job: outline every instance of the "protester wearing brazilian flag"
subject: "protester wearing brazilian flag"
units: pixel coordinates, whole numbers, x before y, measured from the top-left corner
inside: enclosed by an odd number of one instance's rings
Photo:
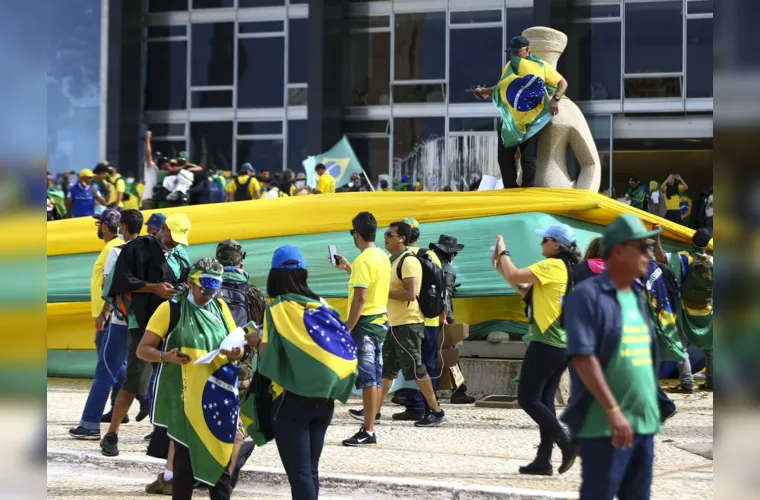
[[[505,189],[517,187],[517,172],[515,164],[515,154],[519,146],[521,156],[520,161],[522,169],[522,187],[534,187],[538,141],[537,134],[559,111],[559,103],[569,84],[550,64],[531,54],[528,39],[521,35],[512,39],[507,50],[511,55],[496,86],[488,88],[479,87],[472,89],[474,95],[482,99],[491,98],[500,115],[498,160]]]
[[[211,499],[230,499],[231,479],[228,468],[237,426],[239,402],[237,388],[238,365],[230,362],[243,357],[243,349],[237,348],[232,351],[223,350],[209,363],[194,363],[199,357],[219,348],[222,341],[236,326],[228,307],[222,300],[215,298],[222,286],[223,267],[216,259],[206,258],[198,261],[191,268],[188,275],[189,288],[171,300],[161,304],[150,319],[136,355],[144,361],[161,364],[155,387],[155,397],[152,419],[154,425],[165,428],[175,447],[172,495],[175,499],[191,499],[195,480],[208,484]]]
[[[295,246],[284,246],[275,250],[267,283],[267,293],[271,300],[265,313],[259,356],[258,373],[271,381],[272,406],[271,417],[277,448],[290,483],[293,498],[301,500],[317,500],[319,491],[318,465],[327,428],[332,418],[335,399],[346,402],[356,378],[357,364],[357,349],[345,324],[341,321],[338,313],[308,287],[306,262],[300,251]],[[270,417],[255,409],[250,397],[245,401],[241,411],[244,422],[255,440],[261,419]]]

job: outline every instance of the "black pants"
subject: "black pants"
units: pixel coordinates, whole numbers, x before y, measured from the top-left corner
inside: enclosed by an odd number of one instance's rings
[[[545,461],[550,460],[553,443],[558,440],[564,431],[556,416],[554,401],[561,377],[567,366],[567,361],[564,348],[555,347],[541,342],[532,341],[529,345],[525,354],[520,374],[520,379],[518,389],[518,402],[522,408],[539,426],[541,439],[538,452],[538,458]]]
[[[191,499],[193,494],[193,486],[195,482],[190,456],[189,449],[175,441],[174,467],[172,485],[172,500],[184,500]],[[227,467],[218,482],[212,487],[208,488],[210,500],[229,500],[231,495],[231,476]]]
[[[273,402],[273,424],[277,448],[289,481],[293,500],[317,500],[319,492],[319,478],[318,467],[327,428],[332,418],[335,403],[332,399],[309,398],[286,392]]]
[[[500,122],[497,131],[498,155],[497,157],[502,177],[503,183],[505,188],[513,188],[518,187],[517,182],[517,171],[515,163],[515,156],[518,146],[521,154],[522,180],[521,187],[533,187],[535,182],[537,150],[538,144],[538,133],[517,146],[509,148],[504,147],[500,134],[501,124]]]

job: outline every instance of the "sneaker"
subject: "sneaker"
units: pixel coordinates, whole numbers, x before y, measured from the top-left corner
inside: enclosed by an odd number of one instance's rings
[[[101,451],[104,456],[114,457],[119,455],[118,444],[118,435],[112,432],[108,432],[103,438],[100,442]]]
[[[705,391],[713,392],[713,388],[711,384],[705,383],[699,385],[699,389]]]
[[[153,432],[150,433],[144,436],[144,440],[147,441],[151,441],[153,434]]]
[[[559,474],[563,474],[569,470],[575,463],[579,451],[577,443],[573,442],[563,431],[563,434],[557,442],[562,454],[562,461],[560,466],[558,469]]]
[[[366,431],[364,427],[361,427],[359,432],[350,438],[342,441],[342,444],[345,446],[355,447],[374,444],[378,444],[377,443],[376,435],[371,435]]]
[[[535,460],[529,464],[525,466],[521,466],[518,470],[520,474],[528,475],[553,476],[553,470],[551,464],[547,465]]]
[[[693,387],[689,388],[685,387],[680,384],[670,388],[666,388],[664,392],[671,393],[675,393],[690,394],[695,392],[695,388]]]
[[[669,413],[665,414],[661,414],[661,425],[663,425],[678,412],[676,407],[674,407],[672,411]]]
[[[364,410],[354,410],[352,409],[348,411],[349,415],[356,420],[363,422],[364,420]],[[375,417],[375,423],[377,423],[381,418],[381,413],[377,413]]]
[[[172,480],[166,481],[164,479],[164,473],[162,472],[158,474],[157,479],[150,484],[145,487],[145,492],[151,494],[172,495]]]
[[[136,417],[136,422],[140,422],[148,416],[150,412],[150,404],[149,399],[140,400],[140,408],[139,412]],[[125,423],[127,422],[122,422]]]
[[[398,413],[392,415],[392,420],[403,421],[418,421],[424,419],[425,416],[423,412],[411,412],[407,410],[406,411]]]
[[[69,435],[75,439],[90,440],[100,440],[101,434],[99,429],[87,429],[81,426],[74,428],[69,429]]]
[[[417,427],[436,427],[443,423],[446,420],[445,413],[442,409],[437,412],[432,411],[432,410],[425,415],[424,418],[418,421],[413,424]]]
[[[476,398],[472,396],[466,394],[465,391],[454,391],[451,396],[451,400],[450,400],[452,404],[471,404],[475,402]]]
[[[113,407],[110,411],[102,415],[101,419],[101,423],[110,423],[112,418],[113,411]],[[126,424],[129,423],[130,419],[128,413],[122,420],[122,424]]]

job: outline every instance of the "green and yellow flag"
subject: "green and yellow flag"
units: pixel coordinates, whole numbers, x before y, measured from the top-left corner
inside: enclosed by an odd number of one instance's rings
[[[195,479],[209,485],[216,484],[229,463],[237,427],[239,403],[238,388],[238,366],[229,362],[221,353],[211,363],[178,365],[169,363],[161,365],[156,385],[156,394],[152,418],[154,425],[165,427],[170,438],[188,447]],[[164,351],[177,348],[186,353],[194,360],[218,348],[232,326],[226,324],[218,300],[213,300],[201,309],[184,298],[178,301],[181,311],[177,327],[168,334],[164,342]]]
[[[505,147],[513,147],[534,135],[550,122],[552,117],[549,111],[549,100],[557,89],[546,82],[546,75],[548,71],[557,72],[552,68],[548,68],[546,63],[531,53],[527,59],[512,56],[503,73],[492,98],[494,105],[499,111],[501,118],[501,138]]]

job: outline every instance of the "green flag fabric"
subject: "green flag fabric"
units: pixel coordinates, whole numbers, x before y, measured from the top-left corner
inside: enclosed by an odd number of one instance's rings
[[[315,188],[317,184],[317,177],[314,170],[317,164],[323,164],[326,168],[328,173],[334,177],[336,181],[335,185],[336,189],[344,186],[350,182],[352,174],[357,173],[364,176],[364,170],[355,153],[348,139],[344,136],[331,149],[320,155],[309,157],[302,162],[307,176],[307,183],[310,187]]]

